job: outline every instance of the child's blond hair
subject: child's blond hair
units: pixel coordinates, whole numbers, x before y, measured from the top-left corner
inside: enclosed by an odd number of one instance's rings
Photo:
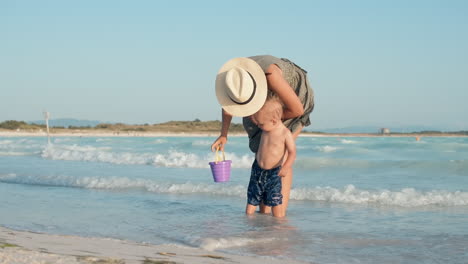
[[[279,97],[273,94],[270,94],[262,107],[259,111],[263,112],[266,115],[270,116],[275,119],[277,120],[281,120],[283,113],[283,106]]]

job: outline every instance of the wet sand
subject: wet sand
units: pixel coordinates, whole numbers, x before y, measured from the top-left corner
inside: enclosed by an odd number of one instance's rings
[[[156,245],[106,238],[94,238],[74,236],[56,235],[12,230],[4,227],[0,227],[0,263],[31,264],[60,263],[73,264],[77,263],[122,264],[171,264],[180,263],[203,264],[240,263],[252,264],[257,263],[268,263],[273,264],[286,262],[291,264],[302,263],[289,260],[281,260],[270,258],[265,258],[233,255],[220,252],[215,252],[189,247],[174,245]]]

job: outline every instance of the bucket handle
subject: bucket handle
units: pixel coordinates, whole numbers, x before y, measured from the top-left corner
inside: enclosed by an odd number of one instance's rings
[[[222,159],[223,157],[222,161],[221,158],[218,152],[219,152],[219,146],[216,147],[215,158],[215,164],[219,163],[217,162],[225,161],[225,154],[223,149],[222,151]]]

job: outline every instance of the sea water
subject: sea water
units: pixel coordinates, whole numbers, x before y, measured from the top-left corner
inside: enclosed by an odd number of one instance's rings
[[[0,137],[0,225],[14,229],[95,237],[108,237],[157,244],[173,244],[246,255],[287,259],[294,259],[317,263],[468,263],[468,137],[424,137],[418,141],[413,137],[299,137],[297,141],[297,159],[294,165],[294,178],[287,218],[283,219],[258,214],[248,217],[244,213],[250,169],[254,156],[249,151],[246,137],[230,137],[226,149],[226,158],[232,160],[232,176],[228,183],[214,183],[208,164],[215,156],[209,149],[214,137],[54,137],[49,145],[44,137]]]

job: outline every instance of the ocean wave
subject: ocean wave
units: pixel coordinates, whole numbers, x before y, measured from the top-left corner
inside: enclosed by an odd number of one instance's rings
[[[13,174],[0,175],[0,182],[33,185],[38,185],[64,187],[84,188],[89,189],[116,190],[140,190],[157,193],[182,194],[192,194],[196,193],[226,196],[238,196],[245,197],[246,187],[239,185],[233,186],[215,184],[193,183],[190,182],[182,183],[158,182],[153,180],[143,179],[132,179],[125,177],[77,177],[57,175],[43,176],[24,176]]]
[[[16,140],[0,140],[0,149],[27,149],[36,148],[40,146],[38,143],[27,139],[18,139]]]
[[[49,145],[42,151],[41,156],[46,159],[59,160],[98,162],[102,162],[116,164],[143,165],[151,165],[159,167],[188,168],[209,168],[208,162],[213,161],[213,154],[208,152],[205,156],[174,150],[170,150],[165,153],[141,153],[119,152],[112,152],[110,147],[81,146],[75,145]],[[244,155],[240,156],[232,153],[226,153],[226,158],[232,160],[232,168],[250,168],[253,161],[253,155]]]
[[[0,156],[28,156],[37,154],[39,150],[38,145],[26,139],[21,139],[17,140],[0,140]]]
[[[33,155],[36,153],[29,152],[13,151],[0,151],[0,156],[26,156]]]
[[[450,172],[461,175],[468,175],[468,160],[373,160],[357,159],[345,158],[323,157],[304,157],[298,156],[293,166],[298,169],[312,170],[334,168],[359,169],[376,168],[380,170],[391,169],[400,169],[402,168],[407,169],[429,171],[441,170],[445,172]]]
[[[329,187],[301,188],[291,190],[291,199],[298,200],[304,200],[321,201],[335,203],[366,204],[372,204],[396,206],[407,207],[434,206],[468,206],[468,192],[457,191],[453,192],[442,190],[434,190],[425,192],[416,190],[413,188],[405,188],[399,191],[381,190],[372,191],[359,189],[352,185],[348,185],[341,189]]]
[[[468,192],[458,191],[437,190],[425,191],[419,191],[413,188],[406,188],[394,191],[388,190],[367,190],[359,189],[352,185],[348,185],[342,188],[321,187],[295,188],[291,190],[291,200],[312,201],[318,201],[332,203],[391,206],[409,207],[436,206],[441,207],[464,206],[468,206]],[[52,176],[22,176],[14,174],[5,174],[0,176],[0,182],[33,185],[38,185],[94,189],[109,190],[140,190],[149,192],[171,194],[203,194],[221,196],[226,196],[245,197],[246,191],[246,186],[242,185],[225,185],[187,182],[181,183],[160,182],[146,179],[132,179],[124,177],[82,177],[60,176],[56,175]]]
[[[311,170],[325,168],[367,168],[372,166],[376,162],[365,160],[358,160],[341,158],[317,157],[303,157],[298,156],[294,164],[294,167],[300,169],[309,169]],[[381,164],[375,164],[375,166],[381,166]]]

